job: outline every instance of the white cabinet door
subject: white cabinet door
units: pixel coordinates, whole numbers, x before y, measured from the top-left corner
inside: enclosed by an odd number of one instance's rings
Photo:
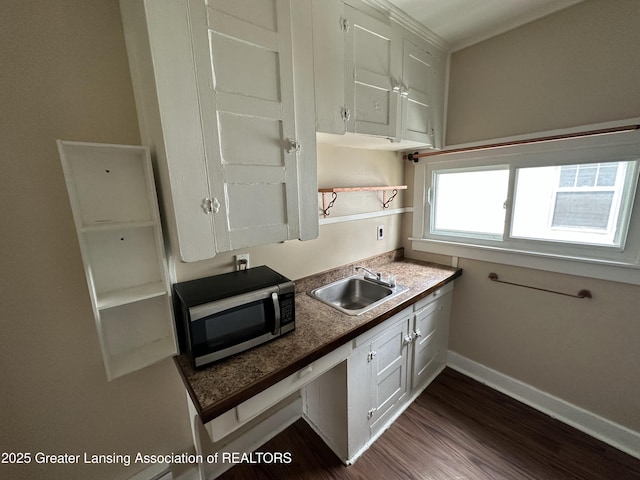
[[[345,54],[345,32],[347,28],[347,22],[344,16],[344,5],[342,0],[313,0],[312,4],[313,12],[313,51],[316,118],[316,131],[341,135],[345,133],[347,116],[345,101],[344,62]]]
[[[438,322],[442,307],[437,300],[415,313],[414,320],[414,329],[413,333],[414,337],[412,375],[412,387],[415,388],[421,385],[423,379],[427,379],[433,368],[433,363],[439,353],[440,345],[438,341]]]
[[[372,433],[385,423],[387,413],[407,394],[407,371],[408,357],[407,353],[408,320],[397,323],[371,342],[369,357],[371,364],[371,409],[368,414]]]
[[[423,143],[425,147],[434,146],[434,116],[433,109],[434,91],[436,83],[435,72],[435,58],[426,50],[419,47],[405,38],[403,42],[403,71],[401,92],[402,104],[402,139]]]
[[[448,346],[448,333],[453,284],[451,283],[441,289],[437,290],[430,295],[430,301],[423,301],[416,305],[413,321],[413,330],[409,333],[413,338],[412,353],[411,386],[414,391],[423,389],[446,365],[446,357]]]
[[[213,211],[218,252],[250,246],[271,243],[299,237],[297,161],[300,150],[296,134],[293,73],[291,14],[289,0],[254,1],[237,1],[213,0],[206,7],[201,0],[191,0],[190,5],[193,41],[209,180],[213,204],[218,211]]]
[[[372,437],[386,425],[392,414],[400,408],[408,390],[408,346],[406,342],[409,330],[409,323],[413,314],[412,309],[406,309],[358,338],[354,342],[356,347],[347,360],[347,431],[348,435],[347,452],[339,455],[349,462],[353,461],[363,450]]]
[[[345,57],[345,98],[350,115],[347,124],[347,131],[357,133],[384,137],[396,140],[399,134],[398,128],[399,104],[398,100],[400,85],[399,81],[400,73],[399,60],[393,51],[391,25],[372,13],[367,13],[345,5],[345,14],[349,27],[346,38]]]
[[[203,211],[204,200],[210,195],[207,175],[197,89],[190,36],[187,0],[120,0],[120,6],[142,140],[150,149],[159,182],[159,193],[162,198],[164,227],[170,239],[171,251],[185,261],[194,261],[214,257],[216,249],[212,218]]]

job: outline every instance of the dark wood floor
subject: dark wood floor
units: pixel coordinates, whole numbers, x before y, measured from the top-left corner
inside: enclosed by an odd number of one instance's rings
[[[290,479],[333,480],[410,479],[449,480],[455,479],[554,480],[615,480],[640,479],[640,461],[617,450],[450,369],[446,369],[354,465],[346,468],[304,421],[300,420],[258,450],[262,452],[291,452],[293,462],[287,465],[238,465],[219,478],[228,479]]]

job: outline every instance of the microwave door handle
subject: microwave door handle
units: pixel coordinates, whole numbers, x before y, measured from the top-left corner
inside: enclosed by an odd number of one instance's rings
[[[273,335],[277,335],[280,333],[281,315],[278,295],[276,291],[271,294],[272,303],[273,302],[275,322],[274,323],[274,329],[272,333]]]

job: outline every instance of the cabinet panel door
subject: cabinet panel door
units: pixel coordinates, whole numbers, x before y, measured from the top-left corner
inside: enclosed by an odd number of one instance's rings
[[[170,237],[172,249],[185,261],[195,261],[213,257],[216,251],[214,226],[210,215],[206,215],[201,205],[209,193],[199,106],[199,99],[190,32],[190,18],[187,1],[163,0],[143,1],[121,0],[120,4],[142,140],[150,149],[155,158],[159,183],[159,193],[164,204],[165,226]]]
[[[434,58],[429,52],[420,48],[405,38],[403,44],[403,79],[402,96],[403,100],[402,109],[402,139],[421,142],[428,146],[434,146],[433,107],[432,102],[434,97],[435,77]]]
[[[372,433],[380,425],[384,424],[385,414],[407,393],[407,360],[405,338],[408,332],[408,321],[403,321],[390,328],[383,334],[372,342],[371,347],[372,381],[371,416],[370,420]]]
[[[391,39],[392,34],[390,25],[349,6],[345,6],[345,14],[350,26],[346,37],[345,58],[345,95],[350,114],[346,129],[351,132],[387,137],[394,139],[398,138],[397,121],[399,114],[398,94],[399,90],[399,73],[395,65]]]
[[[342,0],[314,0],[312,4],[313,14],[313,52],[315,91],[316,121],[316,131],[343,135],[346,130],[346,124],[342,114],[345,107],[345,99],[344,60],[345,56],[344,17],[344,6]]]
[[[291,15],[289,0],[238,1],[210,0],[206,7],[201,0],[191,0],[192,33],[203,123],[208,179],[212,193],[220,207],[214,218],[218,251],[225,251],[259,244],[272,243],[299,237],[298,192],[298,150],[295,145],[296,136],[294,102]]]
[[[414,342],[413,354],[412,387],[415,388],[432,373],[432,364],[438,355],[440,346],[438,340],[438,334],[439,316],[442,310],[441,302],[435,301],[415,313],[414,326],[414,334],[419,333]]]

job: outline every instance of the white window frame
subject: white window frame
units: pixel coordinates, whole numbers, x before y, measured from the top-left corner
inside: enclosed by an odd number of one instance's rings
[[[620,247],[577,244],[561,242],[510,237],[516,168],[535,167],[553,165],[569,165],[618,161],[636,161],[640,159],[640,130],[627,132],[557,140],[450,153],[420,159],[415,169],[413,235],[410,239],[414,250],[527,267],[636,284],[640,284],[640,188],[636,188],[640,167],[637,161],[631,173],[631,195],[629,200],[631,207],[628,217],[622,219],[622,226],[627,224],[626,239]],[[505,222],[504,237],[500,239],[474,238],[470,236],[439,235],[430,232],[430,217],[433,209],[429,204],[428,194],[434,170],[471,169],[504,166],[510,165],[510,181]]]
[[[591,233],[591,243],[598,245],[597,249],[602,248],[606,249],[617,248],[621,250],[624,248],[624,241],[626,237],[629,218],[625,213],[632,205],[633,197],[637,182],[638,160],[635,160],[636,165],[631,165],[632,168],[618,169],[614,186],[584,186],[560,187],[556,185],[553,189],[553,199],[550,203],[555,204],[558,192],[609,192],[613,194],[612,201],[609,211],[610,215],[606,229],[589,229],[581,227],[559,226],[553,226],[553,216],[556,209],[550,209],[547,213],[547,230],[559,232],[573,232],[585,234]],[[512,222],[510,235],[514,238],[536,241],[544,241],[561,244],[577,245],[589,243],[586,238],[574,241],[564,238],[557,239],[540,237],[528,237],[524,235],[513,233],[515,221]],[[604,238],[605,234],[609,236],[615,245],[604,245],[597,241],[599,235]],[[584,163],[574,166],[597,165],[614,162],[609,161]],[[520,167],[516,167],[516,186],[518,181]],[[514,193],[516,198],[513,202],[517,203],[517,185]],[[619,162],[622,160],[617,158],[613,160]],[[555,181],[559,183],[559,174]],[[592,256],[597,256],[595,249]],[[512,214],[516,208],[514,203]],[[557,165],[546,165],[544,167]]]

